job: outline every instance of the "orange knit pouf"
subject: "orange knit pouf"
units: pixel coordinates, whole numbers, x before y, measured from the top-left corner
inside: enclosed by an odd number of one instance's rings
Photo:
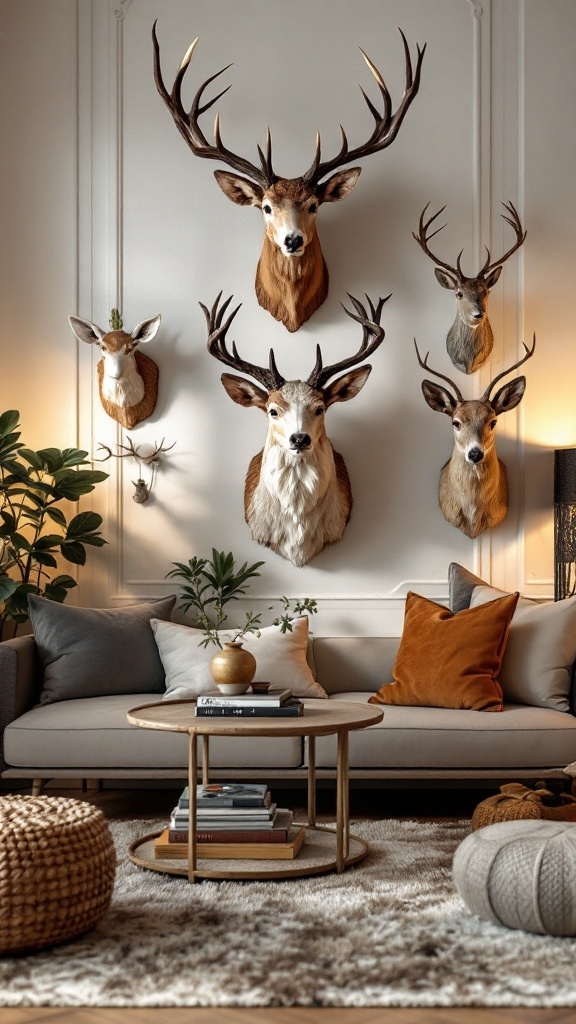
[[[7,796],[0,798],[0,954],[38,949],[74,938],[94,926],[107,910],[111,898],[115,875],[116,859],[112,837],[104,815],[90,804],[73,799],[56,797]]]
[[[566,793],[556,794],[545,788],[531,789],[519,783],[512,783],[500,786],[500,793],[486,799],[477,806],[472,816],[471,827],[473,831],[480,828],[504,821],[523,819],[541,819],[559,822],[576,822],[576,799]]]

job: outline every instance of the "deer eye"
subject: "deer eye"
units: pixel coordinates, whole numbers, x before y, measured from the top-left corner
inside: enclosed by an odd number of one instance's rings
[[[273,408],[272,407],[269,411],[271,417],[277,418],[279,414],[278,413],[277,409]]]
[[[268,204],[264,204],[263,209],[264,213],[269,214],[271,214],[272,210],[271,206]]]
[[[318,206],[319,205],[315,202],[309,206],[309,213],[312,214],[316,213]]]
[[[463,297],[463,293],[462,290],[459,290],[455,293],[457,298],[461,298]]]
[[[325,412],[325,408],[322,406],[318,406],[315,411],[315,414],[317,417],[321,415]]]
[[[495,429],[497,422],[497,421],[495,418],[494,420],[490,422],[490,429]]]
[[[461,426],[461,422],[457,420],[453,420],[453,425],[456,430],[460,430]]]

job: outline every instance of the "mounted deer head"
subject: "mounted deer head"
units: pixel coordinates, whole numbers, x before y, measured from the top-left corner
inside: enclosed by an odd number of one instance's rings
[[[436,265],[435,276],[442,287],[453,290],[456,298],[456,316],[447,336],[447,351],[454,365],[460,370],[469,374],[482,366],[491,353],[493,345],[493,333],[487,314],[489,292],[499,279],[504,262],[524,243],[526,235],[515,207],[510,202],[502,204],[509,215],[502,214],[503,219],[512,226],[516,234],[516,243],[499,259],[492,262],[490,252],[486,247],[487,259],[476,277],[468,278],[462,273],[461,263],[462,249],[457,257],[456,268],[443,262],[430,251],[428,244],[431,238],[447,225],[443,225],[429,234],[430,227],[444,210],[445,206],[425,222],[428,203],[420,216],[418,233],[412,235],[426,254]]]
[[[159,372],[156,363],[146,355],[136,351],[138,345],[147,343],[155,337],[161,323],[161,314],[143,321],[129,334],[122,329],[122,320],[114,317],[114,310],[111,325],[116,329],[106,332],[95,324],[76,316],[69,316],[69,323],[77,339],[88,344],[96,344],[103,354],[97,365],[99,381],[99,390],[101,402],[108,415],[123,425],[126,429],[130,429],[153,413],[157,401]]]
[[[252,380],[226,373],[220,378],[229,396],[240,405],[259,408],[267,414],[268,428],[265,446],[250,462],[245,483],[245,517],[254,539],[299,566],[305,565],[326,546],[340,540],[350,516],[352,499],[349,476],[342,456],[334,450],[326,434],[324,418],[326,410],[334,403],[348,401],[358,394],[371,372],[370,364],[357,367],[378,348],[385,336],[380,321],[383,306],[389,297],[379,300],[375,307],[368,298],[370,316],[358,300],[349,295],[356,313],[344,308],[347,315],[363,326],[363,338],[356,354],[324,368],[319,345],[315,365],[308,379],[288,381],[278,373],[272,348],[267,369],[241,359],[234,342],[231,353],[226,346],[225,336],[240,306],[236,308],[224,319],[231,297],[220,306],[221,292],[210,311],[203,305],[208,331],[208,352],[224,364],[249,376]],[[344,369],[343,375],[329,383],[330,379]]]
[[[109,446],[99,443],[99,448],[106,453],[103,457],[93,461],[106,461],[111,458],[133,458],[138,466],[138,479],[132,482],[135,489],[133,500],[139,504],[144,504],[149,498],[155,481],[156,473],[161,461],[159,456],[171,450],[177,443],[164,447],[164,437],[158,446],[155,441],[152,450],[144,452],[142,446],[135,446],[132,438],[127,437],[128,445],[118,444],[119,451],[114,453]],[[149,473],[149,482],[144,481],[142,466],[147,466]]]
[[[339,201],[349,195],[358,179],[362,168],[337,169],[353,161],[384,149],[394,141],[407,111],[419,88],[422,62],[426,46],[417,49],[417,62],[414,74],[407,41],[402,33],[406,65],[406,86],[398,109],[393,113],[391,98],[381,74],[365,53],[361,52],[380,89],[384,109],[381,114],[361,87],[362,93],[376,124],[367,142],[350,150],[346,135],[341,127],[342,143],[339,153],[331,160],[321,161],[321,137],[317,136],[314,160],[304,175],[294,179],[281,178],[273,171],[270,132],[267,133],[266,155],[258,145],[259,166],[229,150],[222,142],[217,114],[214,129],[215,144],[209,144],[198,122],[200,115],[213,106],[228,89],[201,105],[205,87],[224,72],[230,65],[208,78],[196,92],[189,114],[185,111],[181,97],[182,82],[198,39],[188,49],[169,93],[161,76],[159,47],[155,24],[153,30],[155,80],[157,88],[187,144],[196,156],[221,161],[240,175],[218,170],[214,172],[218,185],[232,201],[240,205],[259,207],[263,213],[265,229],[264,241],[256,275],[256,292],[259,304],[294,333],[324,302],[328,292],[328,273],[317,234],[316,219],[318,208],[322,203]]]
[[[433,410],[451,416],[454,432],[454,448],[450,459],[442,468],[439,485],[439,504],[446,520],[471,538],[499,524],[506,514],[508,507],[507,467],[496,457],[495,442],[495,429],[499,415],[516,407],[524,395],[526,380],[524,376],[517,377],[500,388],[494,396],[490,397],[494,385],[507,374],[519,367],[534,354],[536,340],[535,335],[531,350],[524,343],[525,355],[512,366],[498,374],[491,382],[479,400],[465,400],[456,385],[450,378],[428,366],[428,353],[423,361],[414,341],[419,365],[447,383],[455,394],[429,380],[422,381],[422,390],[427,403]]]

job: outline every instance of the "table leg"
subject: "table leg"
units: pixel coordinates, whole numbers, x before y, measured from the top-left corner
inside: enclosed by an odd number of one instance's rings
[[[207,786],[209,782],[209,735],[204,735],[202,739],[202,785]]]
[[[337,766],[337,870],[340,874],[344,869],[345,861],[349,854],[349,736],[347,730],[339,730],[338,735]]]
[[[315,766],[315,736],[308,736],[308,767],[307,818],[309,826],[315,826],[316,822],[316,789]]]
[[[196,839],[197,823],[196,806],[197,802],[196,795],[198,761],[197,736],[195,729],[190,729],[189,736],[189,765],[188,778],[189,800],[188,833],[188,881],[193,884],[196,880],[197,856],[197,844]]]

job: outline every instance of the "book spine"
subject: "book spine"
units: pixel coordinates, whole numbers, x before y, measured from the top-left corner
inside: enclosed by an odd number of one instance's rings
[[[274,843],[283,843],[287,841],[288,833],[284,828],[275,830],[251,830],[239,831],[235,830],[227,831],[223,830],[209,831],[197,831],[197,842],[235,843],[239,842]],[[169,829],[169,843],[188,843],[188,831]]]
[[[252,706],[236,707],[196,707],[195,714],[200,717],[222,716],[227,717],[237,716],[238,717],[299,717],[302,713],[302,704],[290,705],[273,708],[264,708]]]

